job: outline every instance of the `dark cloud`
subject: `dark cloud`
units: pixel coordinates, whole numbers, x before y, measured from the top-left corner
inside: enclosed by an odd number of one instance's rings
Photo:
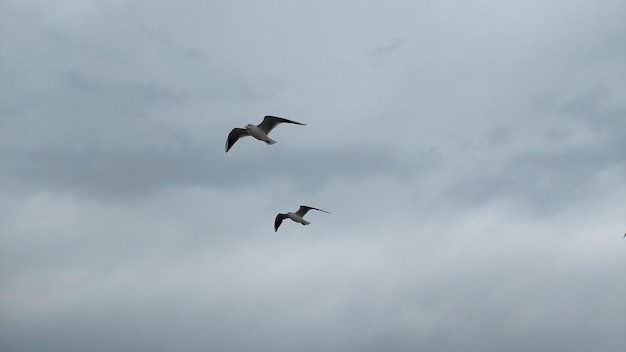
[[[20,194],[48,190],[122,199],[136,197],[178,187],[201,187],[227,189],[253,184],[264,184],[271,180],[279,180],[289,187],[305,187],[314,189],[334,179],[358,179],[376,174],[381,175],[395,174],[401,177],[409,177],[413,165],[382,150],[344,150],[337,152],[330,150],[299,150],[294,153],[285,152],[265,153],[270,149],[262,149],[263,155],[256,153],[256,158],[245,157],[234,160],[222,150],[214,150],[183,144],[182,148],[127,150],[82,150],[78,151],[60,150],[4,151],[6,185],[10,191]]]
[[[598,189],[596,177],[608,171],[623,169],[624,157],[612,149],[581,148],[551,155],[540,153],[526,153],[514,156],[496,166],[487,164],[482,161],[476,162],[479,170],[470,175],[460,175],[448,189],[442,202],[448,205],[459,202],[465,206],[487,202],[503,198],[510,198],[525,205],[528,210],[543,216],[548,216],[588,197],[592,197],[595,192],[608,192],[611,186]]]
[[[62,74],[62,79],[65,84],[74,89],[91,94],[97,94],[101,97],[112,96],[116,96],[116,99],[123,99],[129,101],[124,104],[150,103],[173,102],[181,103],[189,94],[187,93],[175,93],[168,89],[154,82],[146,83],[134,83],[126,84],[106,85],[89,78],[85,75],[76,71],[69,71]]]

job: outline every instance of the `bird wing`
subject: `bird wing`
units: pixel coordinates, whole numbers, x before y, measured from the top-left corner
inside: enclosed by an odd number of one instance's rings
[[[302,217],[311,209],[321,211],[326,213],[331,214],[330,212],[320,209],[308,206],[303,205],[302,204],[296,213],[296,214]]]
[[[228,135],[225,147],[225,151],[228,152],[229,150],[235,143],[238,139],[247,136],[249,136],[247,129],[241,128],[234,128]]]
[[[288,217],[286,214],[285,214],[280,213],[276,216],[274,225],[275,231],[276,233],[281,224],[284,219]]]
[[[305,124],[287,119],[279,117],[267,115],[268,116],[265,116],[262,122],[257,126],[267,134],[277,125],[281,123],[289,123],[301,125],[305,125]]]

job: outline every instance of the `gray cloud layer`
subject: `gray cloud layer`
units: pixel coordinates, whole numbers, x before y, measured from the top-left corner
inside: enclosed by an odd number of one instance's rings
[[[3,6],[0,34],[0,185],[0,350],[5,351],[213,350],[308,351],[456,351],[622,351],[626,346],[626,248],[621,237],[626,229],[626,57],[624,3],[618,0],[535,2],[374,1],[166,2],[137,0],[124,2],[10,1]],[[305,122],[307,126],[278,126],[271,134],[279,143],[269,146],[250,138],[240,140],[227,155],[222,148],[231,128],[259,122],[266,113]],[[308,213],[309,227],[286,221],[276,234],[272,228],[275,213],[296,210],[301,203],[330,210],[332,214]]]

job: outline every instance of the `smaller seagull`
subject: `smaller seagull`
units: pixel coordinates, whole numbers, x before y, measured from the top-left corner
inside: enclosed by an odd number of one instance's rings
[[[259,125],[248,124],[243,128],[234,128],[228,135],[225,147],[225,151],[228,152],[237,140],[246,136],[251,136],[264,142],[269,145],[274,144],[277,142],[268,137],[271,130],[281,123],[288,123],[300,125],[305,125],[305,124],[287,119],[279,117],[267,115]]]
[[[331,214],[330,212],[320,209],[303,205],[301,205],[297,212],[293,213],[294,212],[287,212],[286,214],[280,213],[276,216],[274,225],[276,233],[281,224],[284,219],[289,218],[294,221],[302,224],[303,225],[307,225],[311,223],[303,219],[304,215],[311,209],[321,211],[326,213]]]

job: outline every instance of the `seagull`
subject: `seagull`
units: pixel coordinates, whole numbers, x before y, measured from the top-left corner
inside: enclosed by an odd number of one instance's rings
[[[311,223],[303,219],[304,215],[311,209],[321,211],[326,213],[331,214],[331,213],[324,210],[308,206],[301,205],[297,212],[293,213],[294,212],[287,212],[286,214],[280,213],[276,216],[274,225],[276,233],[281,224],[284,219],[289,218],[294,221],[302,224],[303,225],[307,225]]]
[[[300,125],[305,125],[305,124],[287,119],[279,117],[267,115],[259,125],[248,124],[243,128],[234,128],[228,135],[225,147],[227,153],[237,140],[246,136],[251,136],[264,142],[269,145],[274,144],[277,142],[268,137],[271,130],[281,123],[288,123]]]

